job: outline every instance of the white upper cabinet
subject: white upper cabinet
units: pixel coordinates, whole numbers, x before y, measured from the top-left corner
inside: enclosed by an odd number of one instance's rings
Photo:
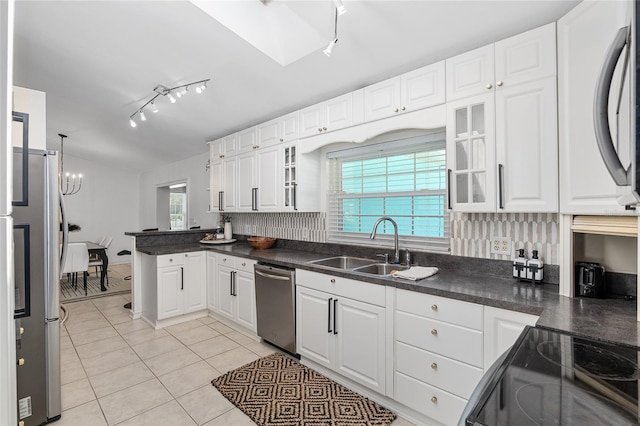
[[[558,21],[558,75],[560,158],[560,212],[566,214],[625,214],[625,208],[617,203],[617,187],[608,172],[598,149],[594,128],[594,99],[597,82],[607,54],[619,30],[630,24],[631,3],[626,1],[583,1]],[[613,77],[609,100],[609,121],[613,140],[618,142],[617,151],[625,168],[629,163],[629,126],[629,113],[633,98],[629,92],[628,69],[620,106],[620,129],[627,129],[617,135],[616,110],[622,77],[623,58],[617,64]]]
[[[260,148],[263,148],[285,142],[289,142],[297,139],[299,130],[298,117],[298,111],[278,118],[257,126],[257,143]]]
[[[210,212],[220,212],[225,211],[230,212],[235,211],[236,205],[236,192],[235,188],[236,180],[236,156],[223,154],[225,147],[235,147],[235,138],[227,138],[216,141],[210,143],[209,196],[210,194],[209,209]]]
[[[340,96],[324,102],[308,107],[300,111],[300,130],[299,137],[306,137],[332,131],[351,126],[352,124],[352,93]]]
[[[404,112],[409,112],[444,103],[445,99],[445,62],[442,61],[375,84],[364,88],[364,118],[365,122],[389,117]]]
[[[451,101],[476,95],[486,93],[493,90],[494,86],[494,45],[488,45],[446,60],[446,95],[447,101]]]
[[[237,134],[232,134],[221,139],[220,145],[219,154],[223,156],[233,156],[238,153],[237,148]]]
[[[495,91],[533,80],[556,75],[555,23],[552,23],[490,45],[482,47],[446,60],[447,75],[446,82],[446,96],[449,101]]]
[[[271,146],[266,148],[258,149],[252,152],[244,153],[237,156],[237,164],[236,189],[238,200],[237,212],[278,211],[280,203],[278,198],[281,194],[280,146]]]
[[[558,212],[558,182],[557,129],[555,67],[555,24],[550,24],[447,60],[447,151],[449,202],[451,210],[464,212]]]
[[[256,127],[252,127],[237,133],[237,141],[238,153],[246,153],[258,148],[257,135]]]

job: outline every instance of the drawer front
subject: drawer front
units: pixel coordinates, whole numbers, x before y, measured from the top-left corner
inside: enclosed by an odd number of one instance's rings
[[[328,293],[353,299],[383,307],[386,305],[385,286],[320,273],[300,269],[296,269],[296,285],[303,286]]]
[[[446,323],[401,312],[396,312],[396,340],[450,358],[478,367],[482,367],[483,332],[469,329]]]
[[[235,268],[236,257],[227,255],[225,254],[217,254],[217,264],[231,268]]]
[[[237,256],[234,260],[234,265],[235,269],[253,274],[254,272],[254,265],[256,261],[248,259],[242,258],[237,258]]]
[[[396,371],[425,383],[432,385],[463,398],[468,399],[479,381],[483,373],[482,369],[447,358],[440,355],[413,347],[400,342],[396,342]]]
[[[180,266],[184,265],[187,254],[185,253],[174,253],[176,254],[162,255],[157,256],[157,267],[176,266]]]
[[[425,317],[481,331],[483,315],[482,305],[421,293],[404,290],[396,290],[396,309],[400,311],[406,312]]]
[[[400,373],[395,372],[396,390],[396,400],[401,403],[445,425],[456,425],[467,401],[464,399],[451,394],[435,387],[426,384]]]

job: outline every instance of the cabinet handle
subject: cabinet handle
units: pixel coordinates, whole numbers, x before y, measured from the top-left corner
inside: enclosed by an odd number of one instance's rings
[[[318,132],[322,132],[322,128],[318,128]]]
[[[281,138],[278,140],[282,143],[284,141],[283,138]]]
[[[438,309],[438,308],[437,304],[433,304],[431,307],[432,310],[437,311]]]
[[[401,111],[405,111],[406,109],[405,105],[404,107],[403,105],[401,108]]]
[[[329,298],[328,301],[328,333],[332,333],[331,322],[331,303],[333,299],[334,298]]]
[[[447,172],[447,191],[448,209],[451,210],[452,208],[452,203],[451,199],[452,191],[451,187],[452,181],[452,169],[448,169]]]
[[[224,211],[223,204],[223,197],[224,191],[219,191],[219,211]]]
[[[184,267],[181,267],[181,290],[184,290]]]
[[[25,362],[24,358],[19,358],[21,359],[18,359],[17,363],[19,366],[23,366],[25,363]]]
[[[436,336],[438,333],[437,329],[432,329],[431,332],[432,335]]]
[[[293,207],[294,211],[297,211],[297,183],[293,183],[293,203]]]
[[[431,398],[431,402],[433,403],[437,403],[437,401],[438,401],[436,396],[432,396]]]
[[[222,153],[220,156],[219,154],[219,158],[224,158],[225,157]]]
[[[231,273],[233,274],[232,283],[232,296],[237,296],[237,292],[236,279],[237,273],[238,272],[234,271]]]
[[[337,323],[336,325],[337,319],[337,304],[338,300],[336,297],[333,302],[334,307],[333,312],[333,327],[334,329],[333,334],[336,335],[338,334],[337,329]]]
[[[394,110],[392,110],[396,113],[400,111],[399,110],[398,108],[394,108]]]
[[[252,211],[256,211],[258,210],[257,205],[257,194],[258,188],[252,188]]]
[[[436,364],[435,362],[431,364],[431,368],[435,370],[437,369],[437,362]]]
[[[332,278],[330,281],[332,284],[335,284],[335,279]]]
[[[171,258],[168,260],[171,262],[174,260]]]
[[[327,128],[325,127],[322,128],[323,131],[327,131]]]
[[[488,83],[486,86],[487,89],[492,89],[493,87],[491,83]]]
[[[503,191],[504,169],[504,164],[499,164],[498,167],[498,179],[499,191],[498,195],[499,199],[499,208],[504,210]]]
[[[499,87],[503,86],[503,81],[499,80],[500,81],[497,81],[496,85]]]

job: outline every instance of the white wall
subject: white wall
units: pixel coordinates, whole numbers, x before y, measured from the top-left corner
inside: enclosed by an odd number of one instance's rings
[[[17,86],[13,86],[13,94],[12,107],[13,111],[29,113],[29,149],[40,149],[44,151],[46,143],[46,93],[39,91]],[[22,133],[12,135],[15,146],[22,146]],[[23,127],[14,125],[14,132]]]
[[[143,173],[140,179],[140,191],[139,229],[158,227],[156,217],[156,201],[157,187],[170,183],[184,180],[188,180],[188,206],[189,226],[200,226],[207,229],[218,225],[218,213],[208,213],[209,203],[209,173],[204,169],[210,154],[205,153]],[[203,149],[207,148],[203,144]]]
[[[125,249],[130,250],[131,244],[131,238],[124,235],[125,231],[139,231],[138,221],[139,197],[138,193],[139,183],[139,173],[105,167],[101,164],[70,156],[65,153],[64,160],[65,173],[83,173],[83,182],[81,190],[77,194],[64,196],[69,223],[80,225],[82,231],[70,232],[70,241],[94,241],[100,236],[107,236],[113,238],[108,254],[110,264],[130,262],[130,256],[117,256],[117,252]]]

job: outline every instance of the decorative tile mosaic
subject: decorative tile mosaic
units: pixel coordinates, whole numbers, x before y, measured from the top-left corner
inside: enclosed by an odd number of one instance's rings
[[[557,265],[559,261],[559,214],[543,213],[451,213],[451,254],[461,256],[491,259],[508,260],[514,257],[516,249],[524,248],[526,257],[530,258],[533,249],[539,250],[539,256],[545,263]],[[508,255],[490,254],[490,240],[493,236],[510,238],[512,245],[512,254]]]
[[[517,248],[524,248],[529,258],[533,249],[538,250],[540,258],[546,263],[557,265],[559,261],[559,219],[557,214],[527,213],[475,213],[471,214],[451,213],[451,255],[500,260],[511,260]],[[284,239],[322,243],[326,243],[326,214],[322,212],[312,213],[231,213],[234,232],[239,234],[267,236]],[[507,255],[490,254],[490,240],[491,236],[504,237],[511,239],[513,254]]]

